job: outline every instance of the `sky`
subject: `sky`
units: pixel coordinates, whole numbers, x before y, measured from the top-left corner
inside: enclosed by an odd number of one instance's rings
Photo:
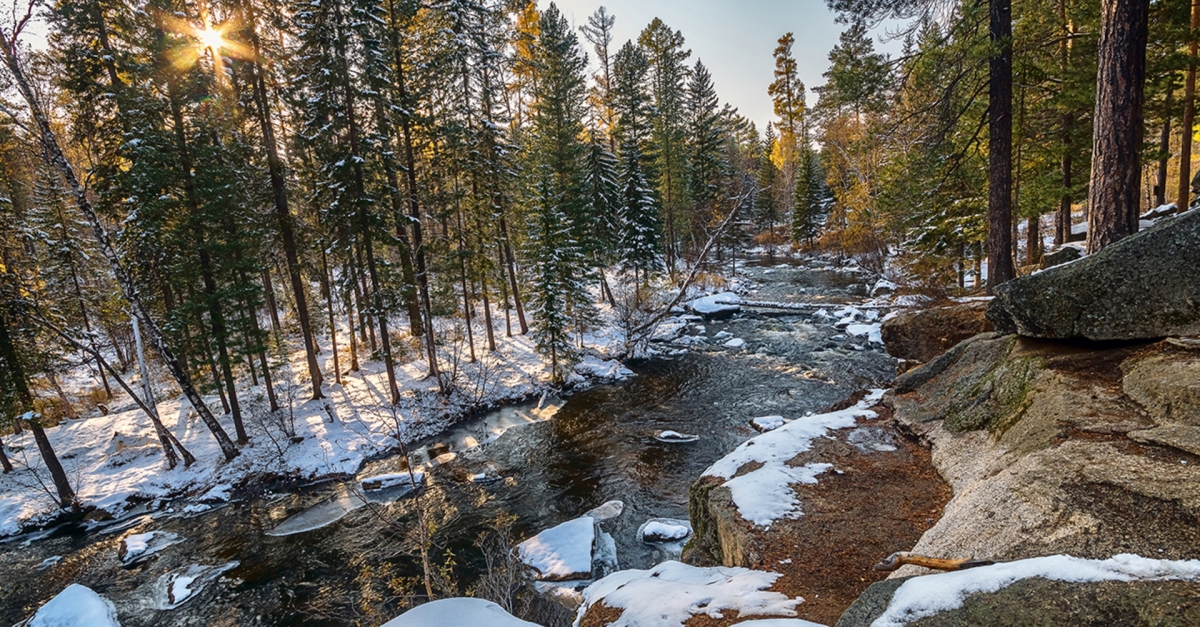
[[[789,31],[795,34],[793,53],[797,60],[799,76],[808,89],[808,102],[815,105],[816,95],[811,88],[825,83],[822,74],[828,67],[828,55],[845,26],[835,23],[835,15],[826,8],[825,0],[554,0],[565,17],[576,27],[586,24],[588,17],[602,4],[616,17],[613,53],[627,40],[635,40],[643,28],[656,16],[670,27],[682,33],[692,54],[688,62],[693,65],[698,57],[710,71],[720,99],[734,106],[761,129],[775,117],[767,89],[773,78],[774,63],[772,54],[779,38]],[[902,45],[896,41],[882,43],[879,36],[886,34],[882,29],[876,32],[876,49],[896,56]],[[580,38],[594,65],[591,45]],[[540,9],[549,6],[551,0],[538,0]]]

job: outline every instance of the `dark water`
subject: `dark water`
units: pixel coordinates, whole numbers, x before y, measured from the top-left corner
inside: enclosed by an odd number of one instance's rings
[[[713,462],[753,434],[747,420],[762,415],[800,416],[891,378],[893,362],[876,350],[854,350],[831,328],[797,319],[771,320],[744,316],[705,325],[709,338],[724,329],[748,341],[745,352],[705,351],[633,365],[637,377],[622,383],[597,387],[571,396],[553,419],[512,429],[496,441],[457,454],[457,459],[432,468],[422,500],[433,525],[434,555],[465,594],[482,568],[481,552],[473,545],[499,515],[512,515],[514,541],[577,516],[611,499],[624,501],[624,513],[602,525],[615,538],[620,568],[645,568],[670,556],[636,538],[637,528],[650,517],[687,519],[687,487]],[[363,507],[325,528],[281,538],[263,535],[282,521],[346,487],[331,482],[282,495],[262,494],[192,518],[164,516],[134,531],[167,530],[185,539],[141,565],[125,569],[116,556],[122,533],[65,535],[22,546],[15,542],[0,546],[0,625],[21,621],[69,583],[83,583],[115,602],[123,625],[324,625],[379,624],[396,610],[395,593],[412,587],[398,578],[418,576],[422,569],[413,548],[417,520],[410,500]],[[218,565],[234,562],[238,564],[178,609],[160,611],[163,574],[195,564]],[[654,440],[653,434],[668,429],[702,436],[698,442],[671,445]],[[399,459],[377,461],[365,474],[397,469]],[[481,471],[503,479],[483,486],[467,479]],[[40,561],[55,554],[64,556],[59,564],[45,571],[34,570]],[[828,281],[846,290],[850,281]]]

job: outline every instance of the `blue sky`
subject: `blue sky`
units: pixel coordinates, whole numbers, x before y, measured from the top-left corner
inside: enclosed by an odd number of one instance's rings
[[[729,102],[761,128],[774,117],[767,87],[773,79],[773,51],[780,37],[790,30],[796,36],[793,53],[797,59],[800,78],[809,89],[809,103],[815,103],[816,95],[810,89],[824,82],[821,75],[828,67],[828,55],[844,26],[836,23],[824,0],[555,0],[558,7],[576,27],[586,24],[587,17],[603,4],[616,17],[614,51],[627,40],[634,39],[654,17],[659,17],[672,28],[682,32],[692,53],[691,64],[699,57],[709,69],[722,102]],[[900,42],[881,43],[877,35],[876,48],[894,55],[899,52]],[[539,0],[539,7],[545,9],[551,0]],[[591,46],[583,42],[591,56]]]

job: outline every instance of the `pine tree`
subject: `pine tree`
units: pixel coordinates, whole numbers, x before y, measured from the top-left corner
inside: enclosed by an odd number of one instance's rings
[[[687,88],[688,130],[688,165],[687,176],[691,208],[690,230],[693,241],[703,241],[707,239],[706,230],[714,218],[722,179],[725,175],[724,144],[719,125],[718,110],[719,101],[708,70],[698,59],[691,73]]]

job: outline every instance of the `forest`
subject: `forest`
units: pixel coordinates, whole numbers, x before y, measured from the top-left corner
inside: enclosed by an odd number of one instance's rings
[[[252,440],[245,418],[247,380],[266,393],[266,413],[280,412],[285,385],[316,401],[369,361],[383,365],[384,398],[396,405],[406,393],[397,371],[410,365],[448,397],[458,384],[459,365],[481,361],[507,338],[529,336],[555,384],[567,381],[589,332],[616,324],[630,347],[699,281],[720,286],[730,258],[817,255],[855,264],[899,284],[902,292],[933,297],[973,295],[1037,268],[1046,252],[1087,237],[1088,253],[1137,230],[1139,214],[1191,205],[1200,6],[1178,0],[1032,0],[961,3],[932,0],[829,0],[843,29],[819,86],[801,82],[790,32],[776,42],[773,83],[762,86],[777,118],[763,129],[723,101],[710,73],[681,32],[655,18],[634,41],[614,41],[615,16],[601,6],[577,28],[555,5],[517,0],[38,0],[12,5],[0,32],[0,436],[32,432],[61,509],[77,505],[72,485],[45,432],[61,422],[103,412],[124,391],[152,420],[166,460],[195,460],[156,414],[149,370],[165,373],[164,393],[185,398],[230,461]],[[879,38],[903,42],[899,56],[876,51]],[[83,377],[86,394],[63,386]],[[15,467],[0,443],[4,473]]]

